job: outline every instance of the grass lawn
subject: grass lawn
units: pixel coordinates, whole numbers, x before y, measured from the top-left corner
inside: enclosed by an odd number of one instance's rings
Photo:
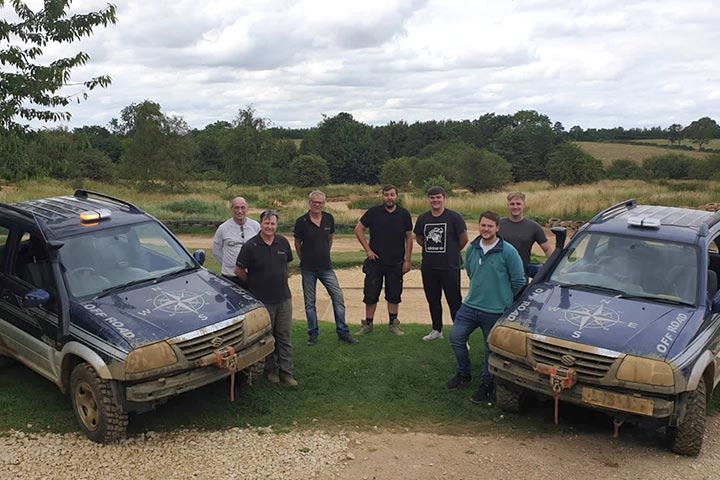
[[[472,434],[500,431],[504,433],[546,433],[579,430],[608,434],[612,431],[609,417],[590,410],[561,405],[561,425],[553,426],[551,401],[537,402],[523,415],[505,414],[492,405],[476,405],[469,401],[480,372],[483,353],[481,333],[477,331],[471,338],[471,356],[476,376],[473,386],[462,390],[447,391],[445,383],[454,373],[455,361],[447,339],[429,343],[419,340],[428,328],[424,325],[403,324],[406,335],[398,338],[389,334],[385,326],[379,322],[373,335],[360,338],[360,345],[349,346],[336,341],[333,324],[321,323],[320,343],[313,347],[306,346],[305,322],[296,321],[293,328],[295,369],[300,385],[297,389],[271,385],[264,379],[256,379],[252,385],[237,384],[234,404],[229,398],[229,381],[223,381],[179,396],[149,413],[130,416],[129,435],[152,431],[169,431],[180,428],[223,429],[234,427],[272,427],[276,433],[296,428],[324,429],[331,431],[357,429],[368,430],[378,426],[388,429],[457,434]],[[29,432],[79,432],[68,397],[62,395],[56,386],[23,366],[16,364],[0,369],[0,436],[11,429]],[[710,415],[715,414],[720,407],[720,394],[716,393],[710,406]]]
[[[426,325],[404,324],[406,335],[401,337],[392,336],[381,322],[372,335],[360,338],[360,345],[350,346],[338,342],[334,332],[334,324],[321,323],[320,343],[313,347],[306,346],[305,322],[295,322],[293,328],[295,369],[300,385],[297,389],[270,385],[264,378],[255,380],[252,386],[238,385],[234,404],[229,400],[229,381],[223,381],[177,397],[149,413],[130,417],[130,434],[181,428],[222,429],[237,426],[272,426],[276,432],[293,428],[370,428],[377,426],[456,432],[470,432],[508,422],[495,407],[475,405],[468,400],[473,391],[471,387],[457,391],[446,390],[445,383],[454,373],[455,361],[447,339],[429,343],[420,340],[427,329]],[[15,364],[0,370],[0,432],[10,430],[65,432],[79,431],[67,397],[62,395],[56,386],[23,366]],[[471,339],[471,357],[479,375],[482,359],[482,339],[479,331]],[[511,421],[508,429],[524,422]]]

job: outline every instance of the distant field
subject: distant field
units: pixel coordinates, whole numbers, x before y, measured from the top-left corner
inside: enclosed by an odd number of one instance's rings
[[[603,165],[608,166],[613,160],[620,159],[628,159],[640,164],[645,158],[672,153],[677,153],[689,156],[695,158],[706,158],[710,153],[694,151],[672,150],[644,145],[635,145],[616,143],[592,142],[573,142],[585,151],[594,157],[602,161]],[[663,144],[661,140],[655,140],[659,144]],[[720,144],[719,146],[714,148],[720,148]]]
[[[670,145],[669,141],[665,139],[649,139],[647,140],[637,140],[634,142],[643,143],[651,143],[659,145]],[[716,149],[720,149],[720,139],[712,139],[708,144],[704,145],[704,148]],[[697,150],[697,144],[689,140],[685,139],[680,142],[681,145],[689,146]]]

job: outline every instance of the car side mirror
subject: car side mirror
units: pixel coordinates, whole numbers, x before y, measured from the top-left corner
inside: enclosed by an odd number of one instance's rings
[[[201,265],[204,265],[206,257],[205,251],[203,250],[197,250],[193,252],[193,256],[197,262]]]
[[[36,307],[47,304],[50,301],[51,297],[50,293],[45,290],[41,289],[36,289],[29,292],[24,296],[23,301],[23,307]]]

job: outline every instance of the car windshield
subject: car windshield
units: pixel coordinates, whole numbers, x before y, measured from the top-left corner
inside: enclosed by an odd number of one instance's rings
[[[90,230],[79,236],[64,239],[64,244],[60,250],[60,258],[69,292],[74,297],[94,296],[127,285],[151,280],[196,266],[194,259],[155,221],[137,224],[108,229]]]
[[[618,296],[638,297],[691,304],[696,304],[697,300],[698,262],[696,249],[691,245],[616,235],[593,233],[585,233],[575,238],[550,277],[550,281],[565,285],[576,286],[612,292]]]

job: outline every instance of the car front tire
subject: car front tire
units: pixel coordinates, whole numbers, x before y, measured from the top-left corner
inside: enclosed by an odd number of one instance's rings
[[[70,395],[74,412],[85,435],[90,439],[98,443],[109,443],[125,437],[127,430],[128,416],[117,403],[113,395],[111,383],[99,377],[96,371],[87,363],[80,363],[72,370],[70,382]]]
[[[706,386],[704,378],[701,378],[696,389],[688,394],[687,405],[685,414],[683,418],[676,427],[667,427],[667,432],[670,443],[670,447],[673,452],[681,455],[692,456],[697,456],[700,452],[704,438],[706,414]]]

